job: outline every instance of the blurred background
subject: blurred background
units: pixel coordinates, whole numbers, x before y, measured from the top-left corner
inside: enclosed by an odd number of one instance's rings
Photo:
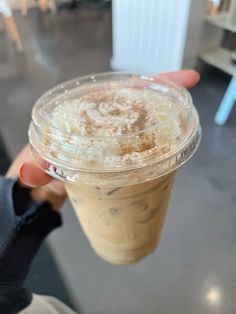
[[[10,162],[27,141],[27,130],[30,120],[32,107],[40,95],[57,84],[77,76],[113,70],[128,71],[141,74],[150,74],[177,70],[183,68],[195,68],[201,73],[201,82],[190,91],[199,113],[203,129],[202,143],[195,157],[184,167],[178,173],[160,245],[152,255],[136,265],[123,267],[113,266],[99,259],[91,250],[68,201],[63,208],[64,226],[52,234],[35,259],[26,286],[35,292],[56,296],[81,313],[105,314],[132,313],[164,314],[168,313],[215,313],[234,314],[236,306],[236,227],[236,110],[234,104],[236,97],[236,0],[55,0],[0,0],[0,174],[4,174]]]

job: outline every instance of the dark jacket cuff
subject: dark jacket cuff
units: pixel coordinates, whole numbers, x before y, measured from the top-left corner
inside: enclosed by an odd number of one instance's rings
[[[47,202],[39,203],[32,200],[30,196],[30,189],[26,189],[20,186],[17,181],[0,177],[0,280],[11,280],[21,284],[24,280],[32,260],[42,242],[49,233],[56,228],[62,225],[61,217],[59,213],[52,209],[51,205]]]
[[[37,230],[38,233],[36,235],[33,229],[32,231],[35,237],[44,237],[52,230],[57,227],[61,225],[61,218],[59,213],[54,211],[51,206],[48,202],[39,203],[31,199],[30,193],[31,189],[24,188],[20,186],[17,180],[9,179],[4,177],[0,177],[0,259],[9,244],[13,239],[17,233],[21,231],[23,227],[32,223],[35,219],[39,219],[39,221],[42,225]],[[43,223],[40,219],[40,216],[43,214],[46,220]]]
[[[32,294],[24,288],[13,283],[5,282],[0,282],[0,313],[3,314],[15,314],[21,311],[30,305],[30,304],[32,300]]]

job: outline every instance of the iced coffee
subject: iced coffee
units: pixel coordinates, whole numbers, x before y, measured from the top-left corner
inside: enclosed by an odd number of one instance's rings
[[[159,242],[176,170],[193,155],[198,146],[200,138],[200,128],[197,114],[189,94],[185,89],[163,79],[155,80],[124,74],[109,73],[73,80],[55,88],[41,97],[33,108],[32,121],[29,132],[30,141],[35,155],[47,162],[47,172],[53,176],[64,181],[66,189],[82,227],[91,245],[98,255],[109,262],[117,264],[128,264],[136,262],[152,252]]]

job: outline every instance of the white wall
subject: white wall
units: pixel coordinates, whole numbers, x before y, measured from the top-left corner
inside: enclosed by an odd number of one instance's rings
[[[124,70],[139,73],[155,73],[178,69],[182,67],[186,33],[187,28],[189,11],[191,0],[127,0],[113,0],[113,57],[111,63],[112,67],[116,70]]]

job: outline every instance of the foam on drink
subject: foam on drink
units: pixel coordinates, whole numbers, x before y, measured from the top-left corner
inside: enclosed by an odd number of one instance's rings
[[[104,167],[113,168],[115,162],[121,162],[124,167],[131,162],[139,160],[149,156],[160,156],[167,153],[176,146],[176,140],[182,132],[183,125],[179,116],[175,118],[160,129],[154,127],[158,124],[165,123],[178,109],[178,103],[175,98],[153,90],[136,88],[122,88],[112,87],[108,88],[104,85],[99,85],[99,89],[86,93],[86,89],[83,90],[84,95],[63,101],[52,110],[50,117],[50,126],[45,134],[44,141],[53,146],[53,156],[59,157],[66,161],[70,160],[70,153],[77,154],[76,162],[78,166],[85,166],[86,164],[93,168],[100,168],[102,163]],[[57,136],[56,141],[47,134],[55,133],[55,128],[57,131]],[[94,137],[103,137],[102,141],[95,141]],[[58,137],[62,138],[58,142]],[[74,96],[77,93],[75,89]]]

